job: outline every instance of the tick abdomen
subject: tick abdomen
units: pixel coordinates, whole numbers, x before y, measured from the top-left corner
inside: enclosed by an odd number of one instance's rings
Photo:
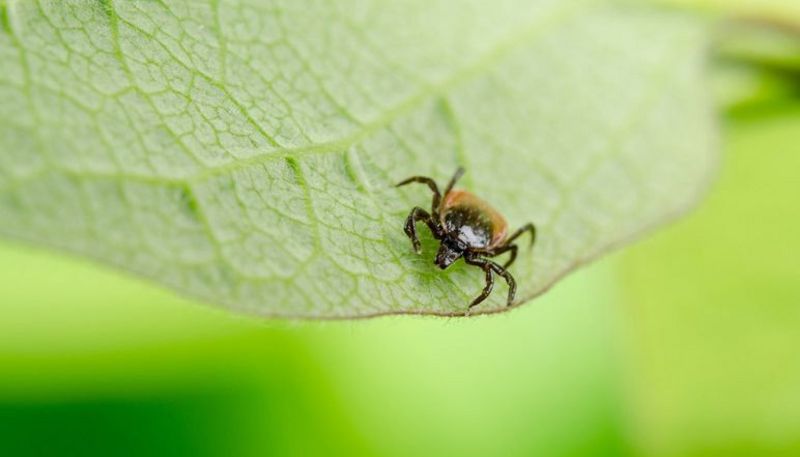
[[[449,193],[443,202],[441,216],[443,225],[448,233],[455,234],[458,239],[472,248],[489,248],[502,242],[507,232],[507,225],[505,219],[485,201],[466,191],[457,190]]]

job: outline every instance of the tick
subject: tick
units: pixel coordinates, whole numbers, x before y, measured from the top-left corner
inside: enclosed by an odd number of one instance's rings
[[[507,307],[512,304],[516,290],[516,282],[507,269],[516,259],[519,247],[512,242],[527,231],[531,234],[531,248],[536,238],[536,229],[533,223],[528,223],[508,236],[508,226],[504,217],[484,200],[464,190],[454,190],[453,186],[464,173],[464,168],[458,168],[442,195],[435,181],[429,177],[414,176],[402,181],[395,186],[399,187],[411,183],[419,183],[427,185],[433,193],[430,213],[420,207],[413,207],[405,222],[404,231],[411,240],[415,253],[420,254],[420,243],[416,228],[416,221],[425,222],[434,236],[440,243],[434,262],[442,271],[462,257],[467,264],[479,267],[484,271],[486,284],[481,294],[470,303],[469,309],[484,301],[492,291],[495,279],[494,274],[501,276],[509,285]],[[510,251],[510,257],[502,266],[488,258],[499,256]]]

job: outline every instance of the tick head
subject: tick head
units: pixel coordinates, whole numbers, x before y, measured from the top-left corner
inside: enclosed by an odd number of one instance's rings
[[[457,246],[447,242],[442,242],[436,255],[435,263],[439,268],[443,270],[447,268],[460,257],[463,255],[463,249],[461,249]]]

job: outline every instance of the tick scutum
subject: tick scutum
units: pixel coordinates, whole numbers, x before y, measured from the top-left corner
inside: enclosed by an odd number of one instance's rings
[[[493,236],[493,227],[491,221],[487,215],[478,208],[467,206],[456,206],[448,209],[444,216],[444,223],[446,232],[452,237],[463,243],[470,248],[486,248],[491,243]]]

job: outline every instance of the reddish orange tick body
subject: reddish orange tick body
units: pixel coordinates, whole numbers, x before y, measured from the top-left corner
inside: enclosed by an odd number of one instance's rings
[[[415,252],[420,253],[420,244],[416,229],[416,221],[426,222],[434,237],[441,242],[434,262],[439,268],[445,269],[462,256],[467,264],[480,267],[486,273],[486,284],[481,294],[469,304],[469,308],[476,306],[488,297],[494,287],[494,274],[499,275],[505,279],[509,286],[507,305],[512,305],[516,290],[516,283],[513,277],[507,270],[517,257],[518,245],[511,243],[525,232],[531,233],[531,247],[535,241],[536,233],[535,225],[528,223],[508,237],[508,226],[504,217],[486,202],[478,197],[464,190],[453,190],[454,185],[464,172],[464,168],[459,168],[448,184],[442,196],[437,185],[431,178],[420,176],[411,177],[397,184],[398,187],[414,182],[425,184],[432,190],[433,196],[430,213],[419,207],[413,208],[406,220],[404,230],[412,242]],[[502,266],[487,258],[497,256],[510,251],[510,256],[506,263]]]

